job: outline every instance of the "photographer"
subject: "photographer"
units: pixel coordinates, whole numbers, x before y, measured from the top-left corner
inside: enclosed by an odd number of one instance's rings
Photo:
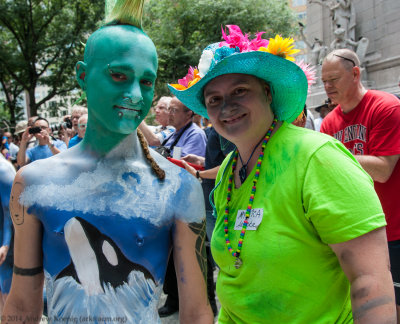
[[[70,136],[64,136],[64,141],[68,147],[69,148],[70,148],[79,143],[82,138],[79,136],[78,131],[78,122],[81,116],[88,113],[88,109],[82,106],[75,106],[75,107],[72,111],[71,118],[73,134],[69,133],[69,129],[65,129],[68,133],[66,133]]]
[[[32,127],[27,127],[21,138],[20,149],[17,156],[17,161],[19,168],[27,164],[36,160],[43,159],[47,158],[51,156],[59,153],[67,148],[64,142],[53,138],[50,135],[50,130],[48,121],[45,119],[41,117],[37,118]],[[38,145],[34,147],[27,149],[27,145],[34,135],[38,141]]]

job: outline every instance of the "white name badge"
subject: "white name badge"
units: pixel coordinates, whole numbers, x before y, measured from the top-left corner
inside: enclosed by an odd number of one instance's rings
[[[256,208],[251,210],[250,216],[248,220],[247,230],[256,230],[260,224],[262,220],[263,216],[263,209],[261,208]],[[234,228],[234,230],[241,230],[243,225],[244,219],[245,221],[246,210],[238,210],[238,211]]]

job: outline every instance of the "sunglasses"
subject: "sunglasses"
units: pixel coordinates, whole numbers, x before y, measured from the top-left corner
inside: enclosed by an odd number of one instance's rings
[[[352,63],[353,65],[354,68],[356,65],[354,61],[353,60],[340,55],[334,54],[333,55],[348,61]]]

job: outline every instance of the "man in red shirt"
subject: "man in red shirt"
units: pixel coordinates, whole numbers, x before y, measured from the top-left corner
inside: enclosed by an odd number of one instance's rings
[[[395,288],[398,319],[400,324],[400,206],[399,202],[400,182],[400,162],[398,162],[400,154],[400,101],[392,94],[380,91],[366,89],[361,82],[361,75],[360,62],[356,54],[348,49],[339,49],[328,54],[324,60],[322,67],[322,80],[328,97],[339,105],[322,121],[321,132],[331,135],[343,143],[354,155],[363,168],[367,171],[374,181],[376,191],[380,199],[387,221],[387,233],[392,274]]]

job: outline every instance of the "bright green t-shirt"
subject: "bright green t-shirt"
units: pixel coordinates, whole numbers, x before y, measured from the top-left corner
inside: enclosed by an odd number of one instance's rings
[[[308,323],[353,323],[352,318],[349,283],[339,264],[337,257],[328,245],[347,241],[386,225],[385,218],[371,179],[342,144],[329,136],[283,123],[267,144],[258,182],[253,207],[255,214],[250,223],[256,223],[261,219],[260,225],[254,230],[246,230],[241,255],[244,264],[238,270],[234,266],[235,259],[227,250],[224,235],[224,213],[231,162],[230,155],[223,161],[216,183],[222,178],[220,185],[215,189],[217,220],[212,239],[212,254],[220,269],[217,284],[217,292],[222,308],[218,319],[220,324],[231,323]],[[233,230],[238,212],[247,208],[255,167],[240,188],[232,190],[232,199],[229,205],[229,236],[232,246],[236,251],[240,230]],[[226,165],[226,173],[221,176]]]

